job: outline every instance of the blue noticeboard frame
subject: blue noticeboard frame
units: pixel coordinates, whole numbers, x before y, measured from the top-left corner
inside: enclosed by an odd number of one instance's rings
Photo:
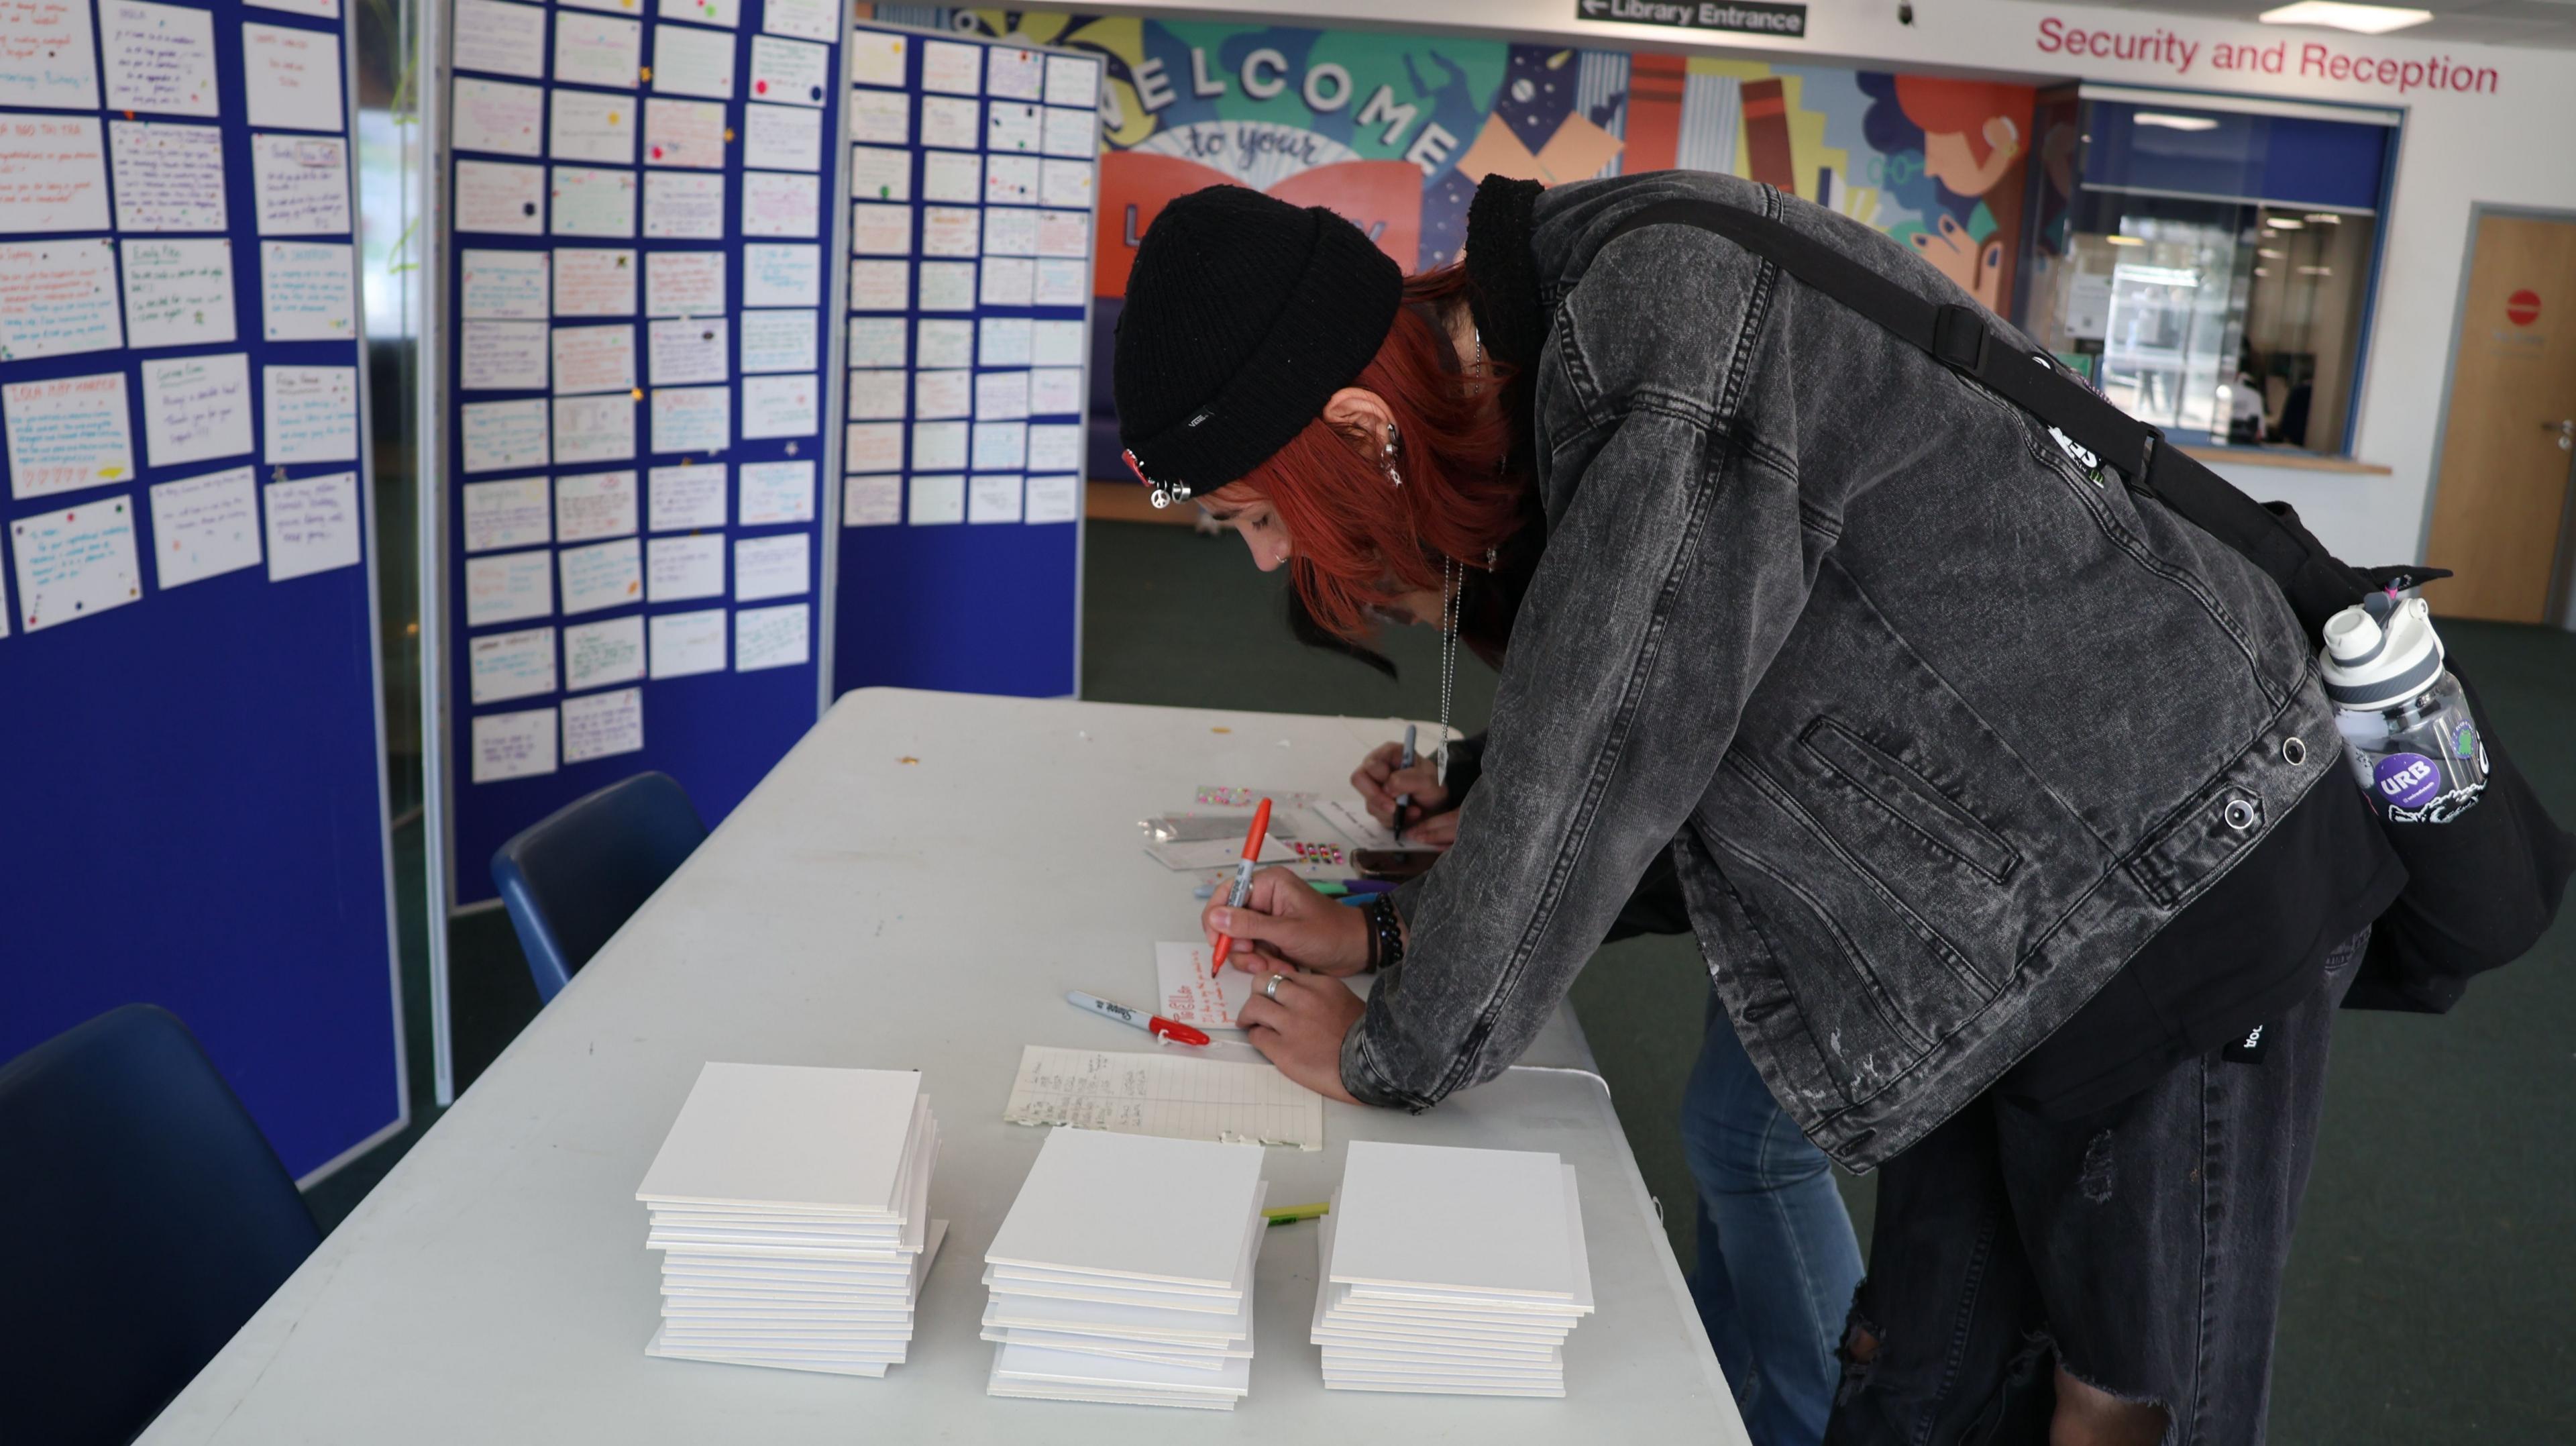
[[[852,193],[849,370],[834,632],[834,692],[881,685],[1038,696],[1078,693],[1083,472],[1098,181],[1100,62],[1096,56],[860,23],[850,48]],[[972,328],[971,359],[925,345],[949,322]],[[901,265],[903,293],[861,286],[867,272],[889,279]],[[1034,148],[1012,123],[1033,110],[1038,118]],[[1010,405],[1014,373],[1027,378],[1025,411]],[[955,186],[970,160],[981,183],[971,196]],[[1075,164],[1087,174],[1077,202],[1065,181]],[[971,105],[971,137],[947,129]],[[1038,336],[1032,356],[1014,350],[1032,327]],[[1034,195],[1021,186],[1029,162],[1039,170]],[[972,395],[961,413],[955,392],[961,378]],[[1015,453],[1006,434],[1016,425],[1027,429]]]
[[[835,0],[603,0],[539,4],[463,0],[451,20],[453,65],[439,80],[446,113],[444,264],[443,552],[427,574],[443,579],[441,688],[446,700],[439,778],[449,908],[491,899],[488,859],[508,838],[575,799],[640,770],[672,773],[711,823],[726,815],[817,718],[825,561],[819,543],[833,475],[832,382],[836,380],[841,5]],[[562,336],[626,330],[633,372],[625,388],[600,391],[596,354],[583,369],[563,367]],[[661,406],[684,392],[725,397],[724,440],[709,447],[661,431]],[[626,253],[630,302],[587,313],[567,285],[615,252]],[[753,391],[799,382],[809,420],[746,440]],[[806,473],[801,510],[748,512],[747,475],[774,466]],[[477,284],[543,254],[550,272],[535,311],[513,310]],[[468,434],[482,416],[524,414],[531,404],[546,418],[542,442],[513,451]],[[632,441],[574,449],[566,403],[631,418]],[[613,583],[631,550],[631,590],[597,606],[565,589],[573,568],[601,559]],[[545,576],[543,606],[490,607],[492,587],[516,568]],[[802,578],[739,575],[743,544],[786,544],[770,560],[801,556]],[[574,185],[625,185],[625,222],[566,200]],[[773,191],[803,187],[814,197],[811,227],[774,220]],[[487,483],[532,483],[542,503],[504,518]],[[803,649],[740,646],[758,627],[791,627],[802,617]],[[713,371],[678,344],[663,361],[656,330],[716,341]],[[802,248],[808,289],[782,293],[777,248]],[[575,716],[617,719],[640,712],[640,737],[592,734]],[[712,549],[715,590],[687,575],[680,558]],[[665,120],[722,115],[720,151],[689,151],[716,131]],[[535,120],[526,135],[493,126],[516,106]],[[720,295],[685,281],[720,265]],[[775,359],[802,335],[802,367]],[[482,748],[484,737],[513,739],[517,754]],[[538,632],[547,634],[543,669],[531,663]],[[626,474],[623,520],[616,507],[615,475]],[[477,673],[505,653],[521,667]],[[528,200],[494,205],[522,180]],[[707,57],[731,43],[730,71]],[[670,505],[694,485],[698,508]],[[536,337],[539,354],[502,354]]]
[[[354,242],[353,81],[344,9],[326,0],[279,8],[216,0],[132,7],[76,0],[16,10],[0,26],[48,27],[56,83],[35,99],[23,71],[0,76],[0,126],[96,124],[107,225],[70,214],[0,231],[0,359],[14,449],[0,454],[7,505],[7,633],[0,636],[0,752],[12,761],[0,791],[0,892],[8,921],[0,971],[0,1061],[116,1005],[150,1001],[182,1017],[298,1179],[320,1175],[407,1123],[383,752],[364,345]],[[16,465],[32,404],[49,383],[121,376],[132,464],[75,482]],[[13,290],[72,246],[112,251],[113,335],[86,298]],[[204,174],[204,150],[184,144],[156,196],[140,150],[117,167],[118,140],[211,141],[222,170],[222,216],[169,178]],[[133,548],[130,577],[110,535],[88,532],[116,581],[54,593],[77,568],[45,541],[45,518],[57,543],[104,515]],[[264,244],[343,249],[278,257],[298,264],[304,321],[267,315]],[[205,295],[157,316],[145,290],[191,267],[229,271],[231,311]],[[156,384],[172,363],[203,359],[228,371],[237,357],[242,386],[215,374],[193,406]],[[80,86],[78,45],[89,46],[94,87]],[[238,405],[247,424],[208,425]]]

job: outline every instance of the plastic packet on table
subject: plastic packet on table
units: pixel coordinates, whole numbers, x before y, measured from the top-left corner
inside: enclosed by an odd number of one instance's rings
[[[1246,816],[1239,814],[1172,814],[1159,815],[1140,820],[1140,826],[1152,841],[1159,843],[1205,842],[1226,839],[1241,844],[1248,826]],[[1274,809],[1268,829],[1268,836],[1286,842],[1297,838],[1293,821]]]

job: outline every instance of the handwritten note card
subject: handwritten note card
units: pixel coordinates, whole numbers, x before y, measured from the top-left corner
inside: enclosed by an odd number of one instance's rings
[[[645,619],[638,613],[565,627],[561,629],[564,687],[567,692],[640,679],[645,675]]]
[[[468,248],[462,255],[462,315],[469,320],[543,320],[550,314],[548,253],[481,250]]]
[[[636,234],[638,194],[634,173],[624,170],[557,166],[551,172],[550,198],[553,234],[578,237],[631,238]]]
[[[656,603],[724,595],[724,537],[707,533],[652,538],[647,553],[647,586],[649,599]]]
[[[655,251],[645,255],[645,315],[655,317],[699,315],[721,316],[726,312],[727,256],[722,251]]]
[[[982,276],[979,293],[983,305],[1020,307],[1033,304],[1035,261],[1021,258],[987,257],[982,263]]]
[[[1003,1118],[1007,1123],[1079,1127],[1174,1138],[1289,1145],[1308,1151],[1321,1150],[1323,1141],[1322,1097],[1296,1084],[1271,1065],[1192,1058],[1181,1055],[1055,1049],[1032,1045],[1025,1048]]]
[[[141,591],[130,496],[120,494],[63,510],[13,520],[10,529],[16,574],[18,615],[25,631],[33,632],[96,614],[139,600]]]
[[[775,607],[743,609],[735,612],[735,671],[744,672],[805,664],[810,658],[810,605],[797,603]]]
[[[455,224],[458,231],[522,235],[542,235],[544,221],[545,167],[459,158],[455,165]]]
[[[541,549],[468,558],[465,567],[467,624],[473,628],[546,615],[552,611],[553,554]]]
[[[99,106],[98,79],[92,43],[89,0],[11,0],[0,6],[0,104],[93,110]]]
[[[552,335],[554,389],[562,395],[612,391],[630,393],[637,384],[636,352],[632,325],[616,325],[554,328]]]
[[[476,784],[554,773],[557,766],[556,709],[549,707],[512,713],[475,715],[471,723],[472,781]]]
[[[1210,978],[1210,947],[1201,941],[1155,943],[1156,988],[1154,1013],[1203,1030],[1239,1030],[1237,1022],[1259,976],[1227,965]],[[1365,999],[1372,985],[1373,976],[1358,975],[1343,981]]]
[[[555,315],[560,316],[629,316],[635,313],[636,279],[635,251],[624,249],[590,249],[560,248],[554,254]]]
[[[970,477],[967,520],[971,524],[1015,523],[1020,521],[1023,477],[1018,474],[979,474]]]
[[[764,34],[751,41],[750,72],[751,98],[797,106],[821,107],[826,97],[832,51],[827,45]]]
[[[822,278],[820,247],[809,245],[763,243],[744,246],[744,292],[742,304],[747,307],[812,306],[819,304]]]
[[[855,254],[865,256],[910,256],[913,250],[911,232],[913,208],[907,204],[862,201],[853,204],[852,249]]]
[[[725,184],[722,176],[649,171],[645,175],[644,234],[649,238],[722,240],[725,234]]]
[[[553,405],[554,460],[561,465],[624,460],[635,456],[635,407],[630,393],[557,397]]]
[[[643,601],[643,583],[640,547],[636,538],[629,537],[560,551],[561,611],[567,616]]]
[[[467,321],[462,324],[457,342],[460,388],[467,391],[540,389],[548,385],[547,325],[540,321]]]
[[[798,106],[744,106],[744,130],[742,134],[742,163],[764,170],[822,170],[822,111],[808,111]]]
[[[253,450],[252,407],[246,354],[235,353],[145,360],[140,365],[143,392],[147,459],[155,467],[246,454]]]
[[[747,463],[740,470],[740,521],[743,526],[755,526],[812,522],[815,512],[815,465],[806,461]]]
[[[555,688],[555,630],[547,626],[504,633],[483,634],[467,641],[471,703],[477,706],[554,692]]]
[[[849,303],[853,310],[903,310],[910,305],[909,262],[899,261],[853,260],[850,267]]]
[[[734,543],[735,599],[739,602],[803,595],[810,588],[809,539],[803,532],[768,536],[737,538]]]
[[[550,485],[547,476],[540,475],[463,485],[464,546],[468,554],[547,543],[552,539]]]
[[[647,524],[650,531],[662,532],[724,527],[727,513],[727,467],[723,463],[655,467],[649,474]]]
[[[270,483],[266,489],[266,508],[269,580],[274,583],[324,571],[359,565],[362,559],[361,517],[355,472]]]
[[[724,386],[683,388],[656,388],[651,394],[652,416],[652,451],[659,454],[719,452],[731,442],[730,389]]]
[[[1057,55],[1048,57],[1044,101],[1050,107],[1078,107],[1089,111],[1097,105],[1099,62],[1088,57]]]
[[[854,420],[902,419],[906,414],[906,381],[910,374],[896,369],[854,369],[849,372],[846,415]]]
[[[533,79],[543,79],[546,10],[542,6],[507,3],[503,0],[457,0],[452,16],[453,62],[458,69]],[[631,66],[624,74],[632,76]]]
[[[1083,428],[1078,424],[1031,425],[1028,432],[1027,467],[1039,471],[1078,469],[1084,465]]]
[[[899,475],[848,476],[843,482],[844,506],[844,525],[851,527],[897,525],[903,521],[903,478]]]
[[[659,679],[722,671],[726,668],[726,611],[721,608],[703,611],[655,615],[648,620],[650,677]]]
[[[534,157],[542,155],[547,90],[543,86],[511,83],[460,75],[453,81],[451,135],[455,149]]]
[[[816,237],[820,221],[820,176],[747,170],[744,174],[742,233],[747,236],[780,237]]]
[[[819,434],[821,389],[818,378],[811,373],[746,377],[742,382],[742,412],[741,435],[746,439],[807,437]]]
[[[662,25],[655,29],[651,84],[656,92],[721,100],[732,98],[733,90],[735,36],[729,33],[686,26]]]
[[[105,238],[0,244],[0,362],[115,349],[124,344],[119,318],[117,254],[114,242]],[[15,0],[0,0],[1,11]]]
[[[910,97],[899,91],[854,90],[849,96],[850,138],[857,142],[896,145],[908,144],[910,133]]]
[[[270,465],[358,461],[359,448],[357,368],[353,367],[301,366],[268,366],[263,368],[263,429],[266,440],[263,460]]]
[[[149,490],[157,587],[165,591],[194,581],[258,565],[262,559],[258,492],[253,469],[245,466],[207,475],[157,484]]]
[[[135,475],[125,374],[113,373],[10,384],[0,388],[0,420],[5,420],[13,496],[20,500],[129,480]]]
[[[854,423],[845,428],[844,462],[848,469],[860,471],[881,471],[904,466],[904,428],[901,423],[886,422]]]
[[[636,474],[629,470],[563,476],[557,481],[556,541],[567,543],[627,536],[636,532]]]
[[[213,17],[208,11],[139,0],[108,0],[99,7],[107,86],[107,108],[114,110],[213,116],[218,114],[219,92],[215,68]]]
[[[1083,261],[1063,259],[1040,259],[1036,264],[1033,294],[1034,304],[1044,306],[1081,306],[1088,300],[1092,277],[1091,267]]]
[[[355,310],[352,245],[295,241],[261,242],[264,334],[268,341],[347,340],[355,336]]]
[[[1071,522],[1079,519],[1080,478],[1073,474],[1048,476],[1032,475],[1027,478],[1023,521],[1031,525]]]
[[[549,409],[543,398],[518,401],[467,403],[459,408],[462,435],[463,469],[467,474],[545,466],[550,461]]]
[[[910,495],[906,521],[913,526],[957,524],[963,522],[965,514],[965,478],[956,474],[915,475],[910,478]]]
[[[258,234],[265,236],[344,234],[352,232],[346,182],[348,167],[345,141],[337,137],[256,134],[251,139]]]
[[[657,386],[723,381],[727,376],[729,322],[722,314],[702,317],[684,317],[652,321],[649,325],[649,380]]]
[[[109,215],[104,136],[96,118],[0,113],[0,234],[24,235],[107,228]]]
[[[644,743],[641,689],[627,688],[610,692],[566,699],[561,705],[563,736],[562,760],[567,764],[642,750]]]
[[[337,35],[309,29],[246,23],[241,26],[245,97],[249,122],[254,127],[336,132],[343,128],[342,94],[344,83]]]
[[[228,225],[220,127],[193,124],[114,120],[109,125],[119,228],[131,232],[221,231]]]
[[[637,20],[559,10],[556,17],[554,65],[555,81],[608,88],[632,89],[640,75],[642,24]]]
[[[981,90],[982,47],[958,42],[931,40],[923,44],[922,86],[927,90],[952,94],[975,95]]]
[[[633,165],[635,152],[634,97],[558,88],[552,92],[552,132],[549,153],[554,159]]]
[[[849,33],[845,62],[848,80],[854,85],[901,87],[906,81],[906,58],[911,39],[904,35],[862,30]]]
[[[657,96],[645,100],[645,157],[648,165],[720,170],[727,138],[726,106],[720,102],[669,99]]]
[[[1037,100],[1042,97],[1042,66],[1040,54],[1033,50],[995,45],[986,49],[986,93],[999,98]]]

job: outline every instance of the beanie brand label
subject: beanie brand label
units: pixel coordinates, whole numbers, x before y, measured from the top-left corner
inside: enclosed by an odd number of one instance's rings
[[[1186,420],[1185,427],[1194,429],[1211,420],[1215,414],[1215,410],[1212,406],[1202,408]]]

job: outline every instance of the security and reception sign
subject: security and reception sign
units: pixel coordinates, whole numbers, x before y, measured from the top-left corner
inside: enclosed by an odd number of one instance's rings
[[[1804,4],[1760,3],[1756,0],[1577,0],[1578,19],[1804,38],[1808,7]]]

